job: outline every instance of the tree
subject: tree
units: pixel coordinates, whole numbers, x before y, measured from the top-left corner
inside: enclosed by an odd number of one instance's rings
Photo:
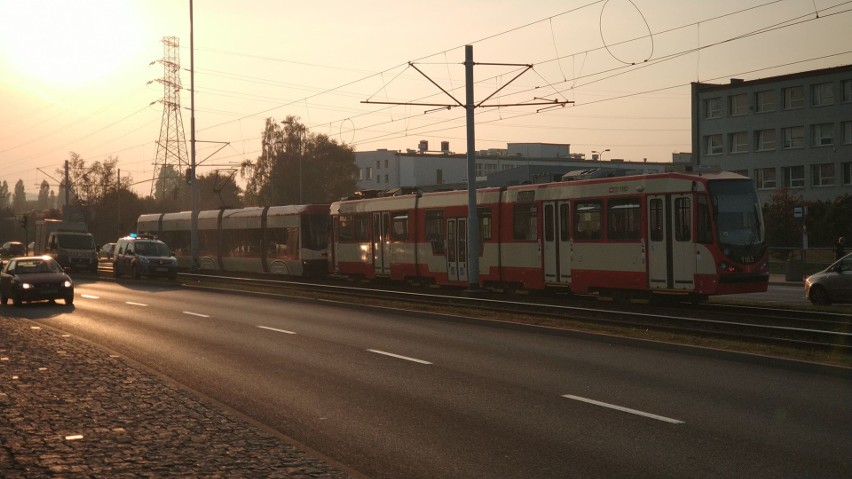
[[[282,205],[302,203],[327,203],[354,192],[355,186],[354,176],[356,171],[352,147],[338,144],[324,135],[309,134],[307,128],[293,116],[288,116],[280,124],[270,117],[266,121],[262,137],[262,152],[255,162],[245,161],[241,167],[241,176],[248,178],[244,199],[247,205]]]
[[[9,196],[10,196],[8,183],[4,180],[0,185],[0,208],[6,208],[10,206],[9,200]]]
[[[43,180],[40,186],[37,203],[37,208],[42,211],[50,208],[50,188],[48,182],[45,180]]]
[[[802,196],[792,193],[788,188],[779,188],[773,193],[770,203],[765,206],[764,216],[768,245],[772,247],[795,247],[801,245],[801,238],[802,228],[801,224],[796,222],[793,216],[794,207],[808,206]]]
[[[76,153],[71,152],[68,162],[68,177],[70,185],[71,201],[82,220],[88,223],[92,220],[94,213],[104,201],[107,196],[118,187],[117,180],[117,168],[118,158],[110,157],[102,162],[94,162],[91,166],[87,166],[85,160]],[[126,188],[131,180],[130,176],[121,179]],[[64,176],[64,169],[57,169],[57,174]]]
[[[20,178],[16,183],[15,187],[12,206],[13,210],[16,214],[24,212],[27,208],[25,187],[23,182]]]

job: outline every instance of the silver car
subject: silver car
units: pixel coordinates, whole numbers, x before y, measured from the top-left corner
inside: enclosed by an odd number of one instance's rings
[[[806,278],[804,285],[805,297],[815,305],[829,305],[836,302],[852,302],[852,252],[838,260],[823,271],[814,274]]]

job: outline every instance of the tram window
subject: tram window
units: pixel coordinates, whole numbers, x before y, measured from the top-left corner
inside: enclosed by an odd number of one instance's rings
[[[683,197],[675,199],[675,239],[678,241],[690,241],[691,239],[692,224],[691,219],[691,203],[690,198]]]
[[[303,234],[302,242],[304,248],[316,251],[325,250],[328,245],[328,218],[324,215],[303,215],[301,218],[301,226]]]
[[[354,224],[350,215],[341,215],[337,217],[338,227],[338,240],[341,242],[351,242],[354,238]]]
[[[354,219],[354,240],[357,242],[369,242],[369,215],[356,215]]]
[[[482,242],[492,240],[492,212],[490,207],[477,208],[477,213],[479,224],[480,241]]]
[[[697,241],[706,244],[713,243],[713,238],[711,228],[710,211],[707,197],[703,196],[698,196],[697,201]]]
[[[583,203],[576,203],[575,209],[574,234],[575,238],[583,240],[597,240],[602,238],[601,229],[602,220],[601,215],[602,206],[600,202],[585,202]]]
[[[563,203],[559,205],[559,217],[560,237],[560,241],[564,242],[569,240],[570,230],[569,216],[570,214],[569,203]]]
[[[641,216],[639,198],[628,198],[608,201],[608,238],[616,240],[638,240],[640,237],[640,226]]]
[[[554,241],[555,234],[554,221],[554,211],[553,205],[547,204],[549,205],[545,205],[544,216],[544,240],[550,242]]]
[[[299,257],[299,228],[295,227],[281,227],[279,228],[273,228],[268,230],[268,251],[267,253],[269,258],[286,258],[295,259]]]
[[[649,224],[650,232],[649,232],[651,241],[663,241],[664,237],[664,216],[663,203],[662,199],[655,198],[650,201],[649,212]]]
[[[393,217],[392,228],[392,241],[404,241],[408,240],[409,236],[408,231],[408,215],[398,215]]]
[[[199,253],[202,255],[217,255],[219,246],[218,241],[218,230],[199,230],[198,234],[199,246]]]
[[[516,204],[513,210],[513,240],[537,240],[537,208],[535,204]]]
[[[443,228],[444,220],[443,210],[427,210],[425,216],[425,230],[426,240],[430,242],[433,254],[444,254]]]

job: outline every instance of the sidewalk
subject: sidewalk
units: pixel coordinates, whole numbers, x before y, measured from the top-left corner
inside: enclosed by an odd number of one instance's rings
[[[243,420],[212,403],[198,398],[155,375],[135,367],[130,363],[80,339],[70,337],[52,329],[39,327],[37,322],[0,316],[0,477],[11,479],[55,478],[188,477],[269,478],[310,478],[335,479],[349,476],[290,445],[277,435]]]

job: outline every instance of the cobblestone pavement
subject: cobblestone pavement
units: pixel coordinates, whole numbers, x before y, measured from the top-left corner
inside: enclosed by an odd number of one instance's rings
[[[263,478],[345,478],[347,474],[297,449],[276,435],[239,418],[213,403],[202,399],[89,343],[31,321],[0,316],[0,477],[11,479],[55,478],[192,477]]]

